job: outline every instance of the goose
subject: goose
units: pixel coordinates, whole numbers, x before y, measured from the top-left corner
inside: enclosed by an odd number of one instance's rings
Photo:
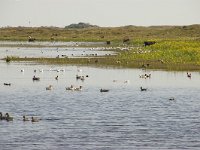
[[[13,117],[10,116],[9,113],[6,113],[5,116],[5,120],[9,121],[13,121]]]
[[[29,117],[28,119],[24,114],[23,119],[23,121],[29,121]]]
[[[31,122],[39,122],[40,119],[39,119],[35,117],[31,117]]]
[[[46,86],[46,90],[52,90],[53,88],[52,84],[51,86],[50,84],[47,88]]]
[[[109,92],[109,90],[107,89],[100,89],[100,92]]]
[[[144,88],[140,87],[141,91],[147,91],[147,88]]]

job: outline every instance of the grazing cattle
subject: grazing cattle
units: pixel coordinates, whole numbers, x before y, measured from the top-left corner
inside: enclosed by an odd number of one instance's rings
[[[112,43],[110,41],[106,41],[106,44],[109,45]]]
[[[156,43],[155,41],[145,41],[144,44],[144,46],[148,46],[152,45]]]

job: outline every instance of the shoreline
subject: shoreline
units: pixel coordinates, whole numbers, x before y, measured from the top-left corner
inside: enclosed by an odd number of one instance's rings
[[[20,63],[27,62],[36,62],[40,64],[51,65],[51,64],[58,65],[76,65],[83,66],[102,67],[121,68],[126,68],[145,69],[153,69],[157,70],[174,71],[199,71],[200,69],[200,65],[192,64],[168,64],[164,63],[164,64],[160,62],[155,60],[153,61],[141,60],[137,60],[133,61],[126,63],[128,62],[118,60],[116,57],[112,56],[101,56],[103,57],[99,57],[75,58],[27,58],[11,57],[9,62],[6,63],[18,62],[22,62]],[[4,60],[6,62],[7,57],[0,60]]]

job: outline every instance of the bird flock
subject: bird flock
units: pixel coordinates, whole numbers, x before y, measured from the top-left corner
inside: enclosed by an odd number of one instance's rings
[[[13,121],[13,117],[8,113],[2,114],[4,113],[0,112],[0,120],[11,121]],[[81,91],[83,90],[83,86],[82,85],[78,86],[71,85],[71,86],[64,88],[68,91]],[[38,121],[42,119],[40,119],[36,117],[28,117],[24,115],[22,118],[23,121],[40,122]],[[86,77],[87,78],[90,76],[88,75],[84,75],[86,76],[76,74],[76,80],[79,80],[84,81]],[[149,79],[151,78],[151,74],[143,74],[138,76],[140,77],[138,78]],[[47,71],[54,71],[58,72],[63,71],[64,73],[65,69],[50,69]],[[123,81],[117,80],[113,80],[113,82],[117,83],[115,82],[127,83],[127,84],[131,82],[128,80]],[[104,92],[108,92],[111,90],[109,89],[102,88],[99,90],[102,94]],[[148,88],[145,88],[141,86],[139,90],[143,92],[148,91]],[[40,81],[40,77],[36,77],[35,74],[32,79],[34,81]],[[46,87],[46,90],[53,90],[53,85],[50,85]],[[192,75],[192,74],[187,72],[186,76],[191,79]],[[173,97],[168,98],[169,101],[175,101],[175,98]],[[9,83],[4,83],[4,86],[10,86],[13,84]],[[78,73],[82,73],[82,69],[78,68],[77,71]],[[59,80],[58,74],[55,78],[55,80]],[[43,69],[39,69],[39,72],[43,72],[44,71]],[[23,72],[26,70],[22,69],[19,71]],[[36,71],[38,70],[34,70],[34,73],[38,72]]]

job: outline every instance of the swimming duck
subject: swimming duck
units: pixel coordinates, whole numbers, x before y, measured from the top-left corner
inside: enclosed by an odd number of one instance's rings
[[[4,117],[1,111],[0,113],[0,120],[5,120],[5,115]]]
[[[168,99],[171,101],[176,100],[174,99],[176,98],[172,97]]]
[[[190,78],[191,78],[191,73],[188,73],[187,71],[187,77]]]
[[[9,86],[11,86],[11,83],[4,83],[4,85]]]
[[[9,121],[13,121],[13,117],[10,116],[9,113],[6,113],[5,116],[5,120]]]
[[[109,92],[109,90],[107,89],[100,89],[100,92]]]
[[[41,79],[39,77],[35,77],[35,74],[32,79],[34,80],[32,81],[39,81]]]
[[[23,119],[23,121],[29,121],[29,117],[28,119],[24,114]]]
[[[82,86],[80,86],[73,89],[76,91],[81,91],[82,90]]]
[[[74,90],[74,86],[72,84],[70,87],[66,87],[66,90],[72,90],[73,91]]]
[[[52,90],[53,88],[52,84],[51,86],[50,84],[47,88],[46,86],[46,90]]]
[[[39,122],[39,119],[35,117],[31,117],[31,122]]]
[[[143,91],[147,91],[147,88],[144,88],[140,87],[140,90]]]
[[[56,76],[55,79],[58,80],[58,76]]]

